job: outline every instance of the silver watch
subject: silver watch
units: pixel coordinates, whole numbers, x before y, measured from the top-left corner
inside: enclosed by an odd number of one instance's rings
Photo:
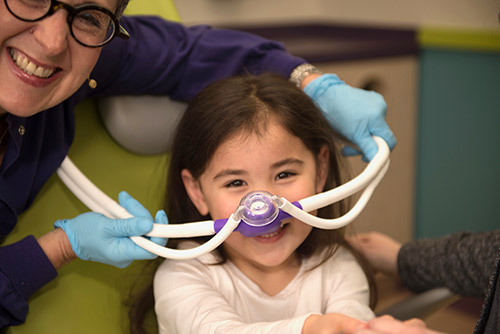
[[[312,65],[308,63],[305,63],[298,66],[294,69],[290,75],[289,80],[293,83],[299,88],[300,88],[301,84],[304,79],[305,78],[311,74],[316,73],[322,73],[319,69]]]

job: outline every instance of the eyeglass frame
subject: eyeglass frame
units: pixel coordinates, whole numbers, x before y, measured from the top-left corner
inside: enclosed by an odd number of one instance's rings
[[[76,6],[72,6],[63,2],[56,0],[51,0],[51,3],[46,13],[37,19],[26,19],[19,16],[13,12],[8,3],[8,0],[3,0],[7,9],[13,16],[22,21],[27,22],[37,22],[54,14],[59,9],[64,9],[68,12],[67,21],[69,30],[72,36],[80,45],[91,48],[101,47],[112,41],[116,36],[126,40],[130,38],[129,34],[120,24],[114,13],[106,8],[93,4],[84,4]],[[97,45],[88,45],[80,41],[75,35],[73,31],[72,24],[73,20],[79,12],[85,11],[83,10],[97,10],[104,13],[110,17],[115,27],[114,31],[110,38]]]

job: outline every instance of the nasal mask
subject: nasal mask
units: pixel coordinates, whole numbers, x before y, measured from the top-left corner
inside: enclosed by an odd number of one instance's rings
[[[206,243],[190,249],[174,249],[161,246],[141,236],[130,237],[136,244],[148,251],[162,257],[173,259],[187,259],[194,258],[212,251],[224,242],[231,233],[238,232],[247,237],[252,237],[275,232],[280,228],[283,221],[292,217],[319,229],[336,229],[344,227],[353,221],[362,211],[388,169],[390,162],[389,158],[390,150],[384,140],[378,137],[373,137],[378,147],[378,152],[359,175],[346,183],[327,191],[300,200],[292,203],[282,197],[263,191],[255,191],[244,196],[235,212],[228,219],[213,220],[166,225],[162,224],[154,224],[154,228],[146,236],[153,237],[176,238],[187,238],[214,235]],[[66,157],[57,172],[60,178],[73,193],[91,210],[105,215],[110,218],[121,219],[133,217],[128,211],[98,188]],[[349,197],[361,191],[363,190],[359,198],[352,208],[341,217],[330,219],[320,218],[309,213]]]

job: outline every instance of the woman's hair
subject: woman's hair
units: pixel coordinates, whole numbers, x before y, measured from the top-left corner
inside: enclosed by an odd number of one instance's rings
[[[129,0],[118,0],[117,4],[117,8],[115,12],[116,17],[119,18],[123,15],[123,13],[129,2]],[[136,0],[138,1],[140,0]]]
[[[168,174],[165,206],[169,219],[169,224],[183,223],[191,221],[210,220],[211,216],[202,216],[190,200],[181,177],[181,171],[187,168],[195,179],[199,179],[207,167],[218,148],[235,134],[263,134],[269,121],[277,122],[294,136],[299,138],[316,159],[321,149],[326,146],[329,152],[328,174],[323,191],[339,186],[345,181],[342,176],[346,170],[340,155],[340,143],[346,141],[331,128],[328,122],[309,97],[294,85],[282,77],[270,74],[263,74],[258,76],[249,75],[234,77],[218,81],[208,86],[191,101],[177,128],[173,143],[173,149],[170,161]],[[376,294],[373,277],[367,264],[358,253],[354,251],[344,239],[344,229],[336,230],[325,230],[314,228],[296,251],[302,257],[309,257],[318,253],[320,260],[313,268],[325,262],[335,253],[339,246],[349,249],[356,257],[365,271],[370,284],[370,305],[375,306]],[[325,218],[333,218],[341,216],[346,213],[347,203],[342,201],[318,210],[318,216]],[[221,264],[228,260],[222,246],[213,251]],[[168,247],[177,247],[178,240],[169,239]],[[210,238],[192,238],[199,242],[204,242]]]

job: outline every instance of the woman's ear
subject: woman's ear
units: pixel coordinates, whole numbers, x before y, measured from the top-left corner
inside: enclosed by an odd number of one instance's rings
[[[323,192],[327,178],[328,174],[329,161],[330,157],[329,151],[327,145],[323,145],[320,150],[317,157],[317,165],[318,163],[317,169],[316,192],[317,193]]]
[[[184,168],[181,172],[181,177],[185,188],[188,195],[190,199],[197,209],[202,216],[206,216],[209,212],[207,204],[199,183],[192,175],[190,171]]]

